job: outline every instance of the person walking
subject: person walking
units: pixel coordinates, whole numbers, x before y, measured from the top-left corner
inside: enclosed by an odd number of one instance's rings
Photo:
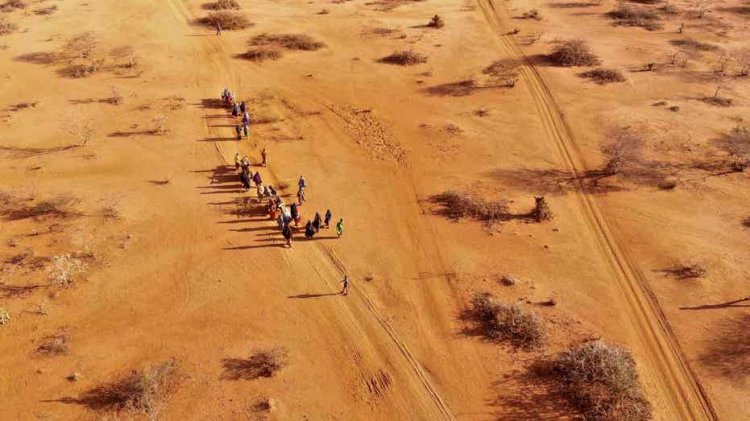
[[[306,200],[305,195],[305,190],[304,188],[300,188],[297,193],[298,203],[299,206],[302,206],[303,202]]]
[[[282,230],[282,234],[284,238],[286,241],[287,246],[290,248],[292,247],[291,243],[292,239],[292,231],[290,226],[288,223],[284,223],[283,229]]]
[[[308,221],[305,228],[305,236],[307,239],[311,239],[314,236],[315,232],[314,228],[312,226],[312,221],[308,220]]]
[[[262,160],[262,166],[265,167],[267,166],[267,152],[265,147],[264,147],[261,152]]]
[[[259,185],[263,184],[262,181],[259,170],[257,171],[253,177],[252,179],[256,186]]]
[[[298,185],[299,189],[303,189],[306,188],[306,181],[304,177],[305,176],[300,176],[298,183]]]
[[[245,101],[241,101],[239,105],[239,108],[241,113],[245,113],[247,109],[247,107]]]
[[[245,123],[243,123],[244,136],[247,138],[249,138],[249,124]]]
[[[317,232],[319,232],[321,224],[321,217],[319,213],[317,212],[316,211],[313,221],[313,228],[317,234]]]
[[[231,107],[231,112],[233,118],[234,116],[235,120],[239,115],[239,108],[237,104],[235,102]]]
[[[217,21],[216,24],[216,34],[217,36],[221,35],[222,30],[220,22]]]
[[[240,154],[238,151],[235,155],[234,159],[236,170],[239,170],[241,165],[241,161]]]
[[[235,127],[237,139],[239,142],[242,138],[242,129],[240,124],[237,124]]]
[[[330,228],[330,222],[332,218],[332,213],[330,209],[327,209],[324,219],[324,224],[326,229]]]
[[[240,180],[242,185],[245,190],[249,190],[250,188],[250,182],[249,175],[246,171],[242,170],[241,172],[240,170]]]
[[[261,203],[265,192],[264,186],[262,184],[258,184],[257,187],[257,194],[258,202]]]
[[[295,223],[295,227],[298,226],[299,221],[300,217],[298,208],[296,203],[292,203],[290,206],[290,214]]]
[[[343,234],[344,227],[344,223],[343,218],[340,218],[340,219],[336,225],[337,236],[340,238]]]
[[[349,289],[349,282],[348,275],[345,275],[344,279],[342,280],[343,286],[342,290],[341,290],[340,294],[345,296],[348,295]]]

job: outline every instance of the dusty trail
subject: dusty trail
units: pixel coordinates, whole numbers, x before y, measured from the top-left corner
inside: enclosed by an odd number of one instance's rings
[[[341,321],[340,332],[362,347],[369,343],[373,349],[361,350],[378,359],[377,365],[388,366],[392,376],[401,382],[398,386],[403,396],[398,396],[405,410],[410,409],[412,413],[420,413],[425,417],[432,419],[454,419],[445,401],[441,396],[425,371],[396,331],[380,314],[372,301],[363,290],[353,287],[348,300],[333,306],[336,318]],[[316,271],[318,281],[332,290],[336,290],[336,285],[327,285],[331,272],[341,276],[349,272],[333,250],[321,244],[314,248],[295,247],[293,256],[286,258],[292,262],[302,260]],[[219,40],[214,37],[201,37],[197,44],[196,62],[209,65],[224,82],[241,91],[241,82]],[[201,145],[202,152],[210,152],[202,156],[207,166],[227,165],[226,152],[218,142],[210,142],[212,151],[205,151],[206,145]],[[188,21],[195,18],[185,6],[177,0],[170,0],[169,5],[175,15],[187,25]],[[203,118],[207,136],[226,137],[224,130],[211,127],[208,118]],[[277,186],[279,182],[271,168],[267,168],[268,176]]]
[[[663,404],[668,406],[668,415],[679,415],[679,419],[717,419],[716,413],[706,393],[689,366],[669,324],[655,296],[648,286],[642,274],[631,261],[627,253],[621,249],[594,199],[579,189],[577,198],[590,230],[595,234],[600,251],[609,263],[630,311],[629,316],[638,333],[636,340],[648,359],[646,370],[656,371],[652,378],[659,383],[660,392],[664,394]],[[521,75],[533,97],[546,132],[548,141],[552,142],[566,168],[576,174],[585,169],[573,135],[551,93],[540,75],[520,49],[504,30],[505,13],[497,9],[493,0],[479,0],[479,4],[485,17],[500,41],[501,48],[509,57],[522,60]]]

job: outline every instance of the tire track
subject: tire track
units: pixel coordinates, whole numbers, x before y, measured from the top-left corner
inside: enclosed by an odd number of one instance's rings
[[[580,184],[576,195],[589,227],[596,236],[599,248],[609,263],[631,313],[632,320],[640,334],[638,338],[652,366],[657,372],[655,377],[666,394],[672,411],[682,419],[718,419],[708,396],[687,362],[671,327],[653,292],[646,283],[646,279],[633,263],[626,251],[620,248],[603,215],[592,197],[584,193]],[[574,136],[553,96],[537,70],[514,42],[502,32],[502,20],[492,0],[478,0],[482,12],[501,43],[502,48],[509,57],[522,60],[521,76],[527,84],[548,138],[553,144],[567,169],[578,175],[584,168]]]

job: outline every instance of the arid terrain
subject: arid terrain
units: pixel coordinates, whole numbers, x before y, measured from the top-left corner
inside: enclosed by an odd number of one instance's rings
[[[157,419],[174,420],[303,419],[381,420],[500,419],[744,420],[750,418],[750,115],[750,2],[746,0],[537,1],[533,0],[273,0],[0,0],[0,420]],[[244,190],[234,161],[239,153],[287,205],[297,200],[299,176],[308,182],[290,248],[254,190]],[[236,140],[237,122],[219,96],[226,87],[250,109],[249,137]],[[304,224],[331,209],[331,225],[306,240]],[[345,275],[350,281],[349,294],[340,294]]]

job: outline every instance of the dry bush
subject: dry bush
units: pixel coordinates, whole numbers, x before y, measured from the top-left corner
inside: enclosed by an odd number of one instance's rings
[[[655,11],[650,9],[639,8],[623,4],[620,4],[617,8],[609,12],[608,15],[615,20],[618,25],[640,27],[650,31],[661,29],[662,25],[658,22],[660,18],[659,14]]]
[[[282,53],[279,49],[262,47],[260,48],[252,48],[238,57],[243,58],[251,61],[258,62],[262,62],[268,60],[277,60],[282,57]]]
[[[687,38],[688,39],[671,40],[669,43],[685,50],[696,52],[705,52],[718,51],[719,47],[715,45],[709,43],[698,41],[693,39]]]
[[[229,358],[222,360],[222,365],[224,369],[224,373],[223,378],[231,380],[251,380],[263,377],[272,377],[279,371],[287,365],[289,360],[288,351],[282,347],[273,347],[275,348],[263,349],[254,351],[250,357],[246,359]]]
[[[46,336],[41,340],[35,352],[39,355],[44,356],[55,356],[68,354],[69,350],[67,342],[67,334],[63,330],[54,334]]]
[[[4,325],[12,319],[10,312],[7,309],[0,307],[0,326]]]
[[[449,191],[432,196],[431,200],[443,206],[443,213],[450,218],[459,219],[464,217],[468,217],[487,222],[492,222],[504,220],[509,217],[509,211],[508,204],[505,200],[488,201],[465,192]]]
[[[53,264],[49,271],[49,278],[52,283],[62,287],[68,287],[85,274],[86,266],[81,259],[72,254],[67,254],[53,257]]]
[[[20,10],[25,9],[27,6],[25,2],[21,0],[7,0],[6,2],[1,5],[0,6],[0,11],[5,12],[10,12],[17,9]]]
[[[750,217],[747,217],[743,219],[741,223],[744,228],[750,228]]]
[[[445,26],[445,22],[444,21],[438,14],[434,15],[430,21],[426,26],[429,27],[439,29],[444,27]]]
[[[699,97],[698,100],[705,103],[709,105],[721,107],[728,107],[732,106],[734,102],[731,98],[727,98],[716,96],[706,96],[702,97]]]
[[[212,27],[216,27],[217,23],[221,26],[222,30],[238,30],[247,28],[253,25],[247,17],[247,16],[239,12],[230,11],[222,10],[224,11],[211,12],[205,17],[199,20],[201,24]]]
[[[601,85],[618,82],[623,82],[626,80],[623,74],[619,70],[613,69],[602,68],[599,68],[584,72],[580,75],[583,77],[588,78]]]
[[[51,6],[42,8],[34,10],[35,15],[50,15],[54,13],[58,10],[58,6],[57,5],[53,5]]]
[[[663,6],[658,8],[659,12],[666,15],[675,15],[679,14],[681,10],[676,6],[671,4],[666,4]]]
[[[75,205],[80,204],[80,199],[70,195],[60,195],[50,199],[42,200],[32,204],[22,203],[27,201],[11,195],[6,197],[5,194],[0,207],[0,214],[10,219],[19,219],[49,217],[62,218],[78,216],[81,214],[75,209]]]
[[[527,19],[542,20],[542,16],[540,11],[537,9],[532,9],[528,11],[523,13],[522,18]]]
[[[124,99],[122,95],[120,94],[118,89],[114,86],[111,86],[111,96],[104,101],[106,102],[113,105],[120,105],[124,103]]]
[[[750,48],[747,47],[745,48],[738,49],[730,53],[733,59],[733,63],[736,70],[736,75],[740,77],[745,77],[750,76]]]
[[[681,280],[702,278],[706,276],[708,272],[706,268],[703,264],[695,262],[691,262],[685,263],[678,264],[670,268],[664,270],[664,272],[673,277]]]
[[[541,196],[537,196],[535,199],[535,206],[530,215],[536,222],[540,222],[551,219],[552,215],[545,197]]]
[[[556,46],[549,58],[551,62],[559,66],[567,67],[578,66],[592,66],[599,63],[599,59],[591,50],[587,43],[582,40],[567,40]]]
[[[633,129],[629,127],[608,130],[605,141],[602,146],[601,150],[607,158],[603,171],[605,175],[614,175],[622,172],[642,162],[642,150],[644,142],[641,136]]]
[[[737,126],[728,133],[724,134],[719,140],[719,147],[729,154],[731,159],[731,168],[736,171],[740,172],[745,170],[750,164],[750,126]]]
[[[476,293],[471,302],[467,316],[478,324],[484,335],[494,340],[506,340],[516,347],[531,349],[539,347],[545,341],[545,334],[542,323],[533,312],[526,310],[515,304],[509,304],[496,299],[491,293]]]
[[[498,81],[507,87],[514,87],[519,78],[519,68],[521,63],[517,60],[511,59],[505,59],[501,60],[497,60],[482,70],[483,74],[490,76],[493,80]]]
[[[205,8],[211,10],[239,10],[240,6],[236,0],[219,0],[214,3],[209,3],[205,5]]]
[[[712,10],[713,6],[714,0],[693,0],[692,3],[697,18],[702,19],[708,13]]]
[[[110,383],[96,387],[85,392],[78,399],[69,399],[73,403],[77,403],[95,411],[122,412],[145,415],[155,418],[166,399],[174,393],[178,386],[180,379],[176,362],[168,361],[151,366],[139,371],[134,371]]]
[[[470,95],[477,90],[480,89],[475,80],[472,79],[462,80],[462,81],[447,83],[429,87],[425,89],[425,92],[431,95],[438,96],[450,96],[457,97]]]
[[[427,62],[427,57],[419,53],[412,50],[405,50],[403,51],[398,51],[391,54],[380,59],[379,62],[384,63],[405,66],[409,66],[421,64]]]
[[[651,406],[643,394],[636,369],[636,364],[630,352],[619,347],[610,345],[602,341],[592,341],[568,349],[537,365],[537,372],[557,382],[560,387],[560,392],[575,406],[580,410],[586,420],[615,420],[634,421],[649,420],[652,415]]]
[[[10,34],[14,32],[18,29],[17,25],[3,18],[0,18],[0,35],[6,35]]]
[[[162,115],[158,115],[152,119],[151,124],[152,124],[152,128],[148,130],[148,134],[159,136],[163,136],[167,135],[171,133],[171,128],[168,120],[166,116]]]
[[[93,33],[86,32],[69,39],[63,47],[61,52],[62,58],[69,62],[72,62],[77,59],[87,59],[91,58],[98,47],[98,42]]]
[[[310,36],[305,34],[275,34],[263,33],[252,38],[249,43],[251,46],[258,47],[265,47],[269,48],[274,47],[282,48],[290,50],[296,50],[313,51],[325,47],[324,43],[316,40]]]
[[[330,10],[325,8],[321,10],[316,14],[321,15],[326,15],[330,13]]]

